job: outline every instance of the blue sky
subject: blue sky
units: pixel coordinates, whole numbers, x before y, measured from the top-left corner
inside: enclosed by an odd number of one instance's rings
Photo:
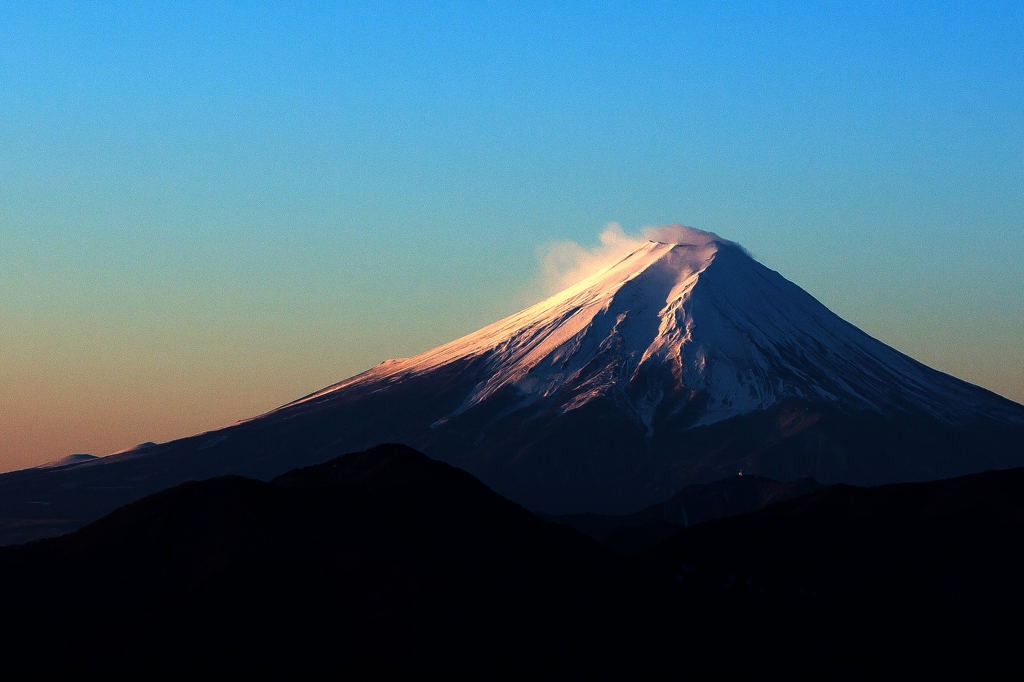
[[[144,441],[185,436],[259,413],[391,358],[412,355],[509,314],[539,298],[538,255],[555,240],[594,246],[608,222],[634,233],[644,226],[679,222],[729,237],[866,331],[924,362],[1022,402],[1024,396],[1024,49],[1024,9],[1017,3],[479,3],[90,3],[23,3],[0,7],[0,382],[0,471],[80,452],[103,454]]]

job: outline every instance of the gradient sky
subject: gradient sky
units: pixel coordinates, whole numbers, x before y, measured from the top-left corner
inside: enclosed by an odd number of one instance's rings
[[[1019,3],[888,2],[643,3],[365,3],[8,2],[0,15],[0,472],[80,452],[102,455],[140,443],[190,435],[263,412],[391,358],[409,356],[483,326],[541,298],[544,287],[538,260],[558,241],[592,248],[611,221],[633,235],[644,226],[681,222],[732,239],[865,331],[932,366],[1024,402],[1024,7]]]

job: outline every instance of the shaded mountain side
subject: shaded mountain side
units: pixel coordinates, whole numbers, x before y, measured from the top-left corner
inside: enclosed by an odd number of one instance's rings
[[[788,482],[781,482],[755,475],[737,475],[713,483],[688,486],[664,502],[646,508],[633,514],[621,516],[590,514],[562,515],[540,515],[545,519],[571,526],[622,554],[631,555],[652,548],[680,530],[704,521],[725,518],[757,510],[768,505],[818,490],[822,486],[812,479],[806,478]]]
[[[1024,601],[1024,468],[939,481],[860,488],[838,484],[743,515],[704,523],[683,530],[635,560],[658,588],[666,609],[694,608],[695,600],[709,605],[708,598],[730,614],[722,620],[750,655],[781,661],[817,658],[826,670],[844,670],[855,676],[870,676],[870,671],[928,671],[946,676],[1024,671],[1018,645],[1024,629],[1020,616]]]
[[[703,426],[690,426],[686,414],[655,416],[653,436],[627,417],[611,399],[596,399],[566,414],[526,410],[506,412],[516,396],[493,396],[491,404],[478,406],[408,442],[425,452],[471,472],[501,494],[533,510],[549,514],[594,513],[623,516],[663,501],[688,485],[714,482],[742,471],[785,482],[811,477],[825,484],[839,482],[867,486],[903,481],[923,481],[954,477],[983,470],[1010,468],[1024,463],[1024,429],[1017,425],[978,419],[950,425],[918,411],[889,415],[863,410],[851,412],[837,403],[788,398],[771,407]],[[366,397],[387,412],[388,392]]]
[[[1013,425],[996,423],[942,424],[921,415],[896,418],[870,413],[847,414],[834,405],[790,400],[766,410],[685,431],[681,437],[648,437],[605,402],[597,401],[548,423],[542,413],[518,427],[515,414],[493,415],[479,412],[501,403],[476,406],[440,429],[429,428],[436,413],[422,408],[427,404],[443,411],[458,403],[458,376],[475,370],[472,365],[447,367],[453,374],[436,385],[427,376],[407,380],[399,390],[336,396],[332,403],[293,413],[276,413],[218,431],[55,470],[32,469],[0,475],[0,544],[11,544],[70,532],[134,500],[188,480],[200,480],[229,473],[268,481],[292,468],[320,463],[340,453],[369,448],[393,437],[474,474],[495,491],[537,512],[627,514],[664,501],[689,484],[714,482],[742,471],[783,481],[811,477],[824,483],[843,481],[869,486],[896,480],[935,480],[980,470],[1010,468],[1024,459],[1024,438]]]

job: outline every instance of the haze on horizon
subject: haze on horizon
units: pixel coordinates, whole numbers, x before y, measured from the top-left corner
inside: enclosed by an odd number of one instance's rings
[[[1024,403],[1024,52],[1024,9],[1017,3],[870,3],[810,10],[801,3],[596,4],[521,3],[505,8],[461,2],[426,7],[384,2],[372,9],[312,3],[297,9],[253,3],[97,4],[70,3],[6,6],[0,13],[0,377],[0,472],[30,466],[82,451],[102,456],[144,441],[166,441],[252,417],[392,358],[412,356],[513,313],[643,236],[644,228],[684,223],[731,239],[867,333],[931,366]]]

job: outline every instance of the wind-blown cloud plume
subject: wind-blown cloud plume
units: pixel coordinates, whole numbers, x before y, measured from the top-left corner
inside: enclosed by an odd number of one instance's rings
[[[616,262],[648,241],[655,241],[668,243],[701,245],[713,241],[725,241],[716,234],[679,224],[643,227],[639,235],[627,234],[618,223],[611,222],[606,225],[599,238],[599,246],[586,247],[570,240],[549,242],[537,248],[541,286],[545,294],[555,293]]]

